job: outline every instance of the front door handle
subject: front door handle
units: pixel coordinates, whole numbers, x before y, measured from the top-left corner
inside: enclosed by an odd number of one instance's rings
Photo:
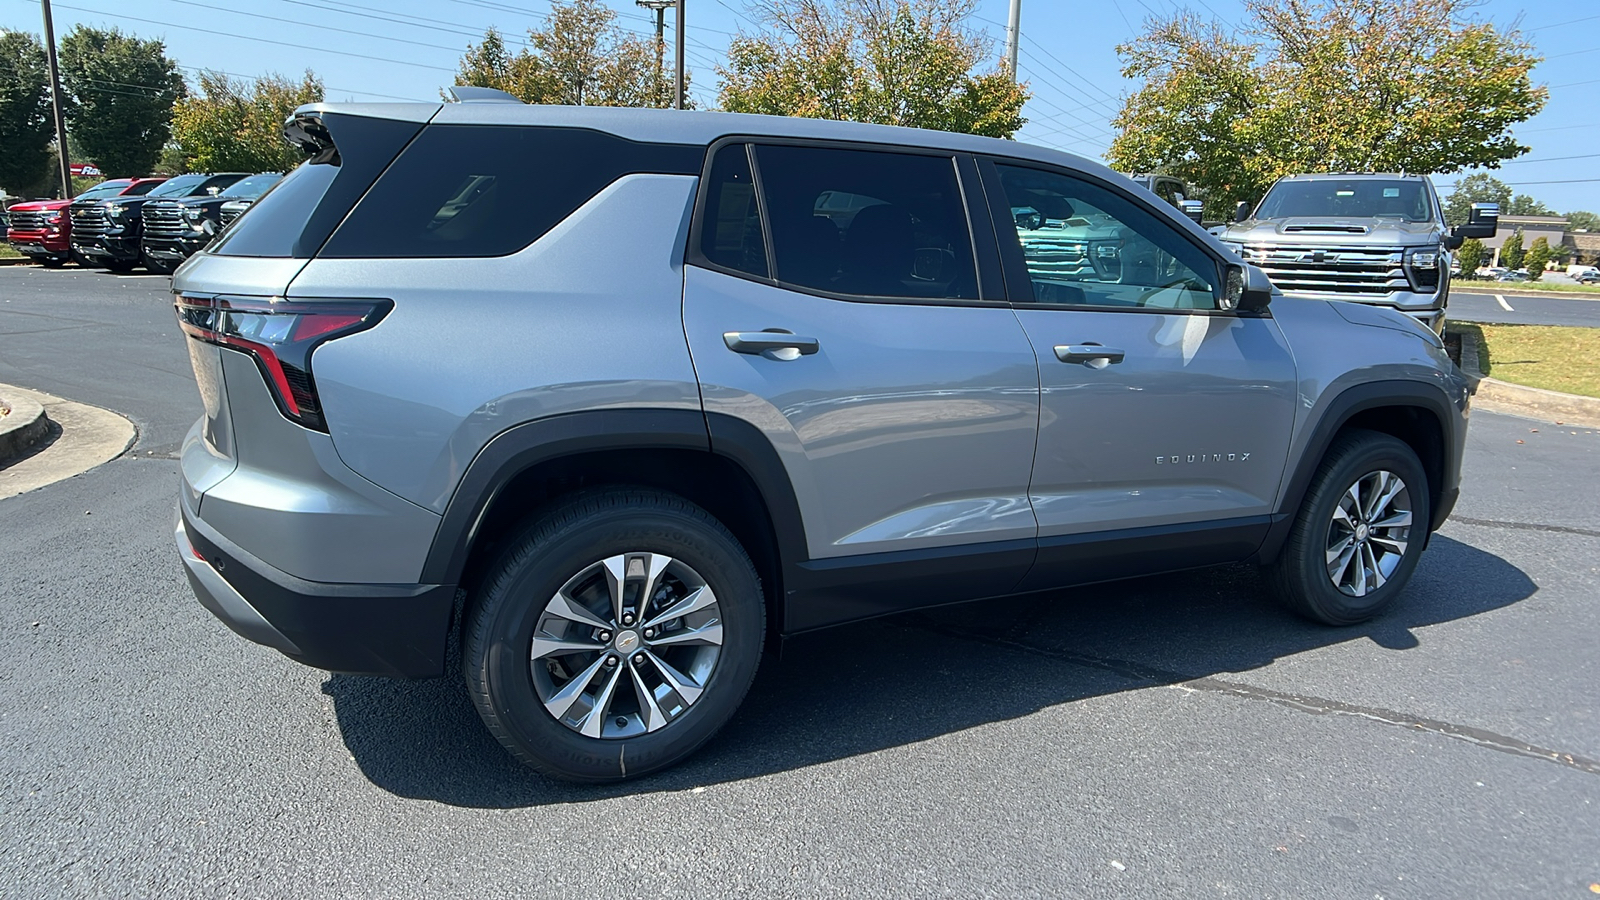
[[[800,355],[809,355],[817,353],[820,348],[819,341],[814,338],[798,336],[788,332],[779,331],[737,332],[731,331],[723,334],[725,345],[734,352],[757,355],[770,351],[794,350]]]
[[[1053,348],[1057,359],[1065,363],[1092,363],[1096,361],[1103,361],[1101,365],[1121,363],[1126,356],[1123,350],[1110,348],[1091,342],[1081,344],[1058,345]]]

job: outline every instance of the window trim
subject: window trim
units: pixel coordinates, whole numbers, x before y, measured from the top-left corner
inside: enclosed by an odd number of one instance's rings
[[[1032,283],[1020,245],[1001,237],[1001,215],[1009,217],[1010,208],[998,169],[999,165],[1031,169],[1082,181],[1107,191],[1134,205],[1160,210],[1151,214],[1158,218],[1167,211],[1160,208],[1167,203],[1158,200],[1160,204],[1143,203],[1132,193],[1093,174],[1037,161],[995,156],[980,156],[977,161],[988,202],[988,211],[1002,260],[1010,306],[1020,309],[1109,312],[1139,314],[1174,314],[1247,318],[1271,318],[1270,310],[1204,309],[1173,307],[1120,307],[1090,304],[1041,303],[1034,300]],[[1228,262],[1180,226],[1168,225],[1171,231],[1211,259],[1216,267],[1216,281],[1213,285],[1214,299],[1219,300],[1225,288]]]
[[[960,160],[965,155],[959,151],[898,144],[788,137],[754,134],[724,135],[708,145],[693,208],[684,260],[685,264],[776,288],[826,299],[848,302],[879,303],[917,306],[998,307],[1010,305],[1006,298],[984,299],[986,279],[984,261],[979,251],[979,210],[972,206],[978,185],[967,186]],[[791,146],[938,157],[950,160],[966,224],[979,297],[974,299],[897,297],[838,293],[782,281],[775,278],[776,260],[762,177],[756,151],[758,145]],[[701,250],[704,214],[709,200],[711,165],[720,149],[731,143],[745,144],[757,198],[757,208],[768,257],[768,277],[762,278],[745,271],[717,264],[706,258]],[[1003,284],[1002,275],[997,272],[987,278],[990,288]]]

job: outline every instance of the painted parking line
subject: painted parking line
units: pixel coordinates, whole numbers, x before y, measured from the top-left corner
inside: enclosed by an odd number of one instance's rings
[[[1503,309],[1507,311],[1515,311],[1511,305],[1507,301],[1504,296],[1497,294],[1496,293],[1495,298]]]

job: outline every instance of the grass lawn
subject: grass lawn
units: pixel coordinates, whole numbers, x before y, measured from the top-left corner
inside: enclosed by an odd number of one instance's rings
[[[17,258],[23,255],[12,248],[8,245],[0,243],[0,258]]]
[[[1485,374],[1504,381],[1539,388],[1600,398],[1600,328],[1523,325],[1478,324],[1457,322],[1452,328],[1477,335],[1480,363]]]
[[[1586,285],[1562,283],[1530,282],[1504,282],[1453,280],[1451,287],[1462,291],[1486,293],[1516,292],[1521,291],[1579,293],[1600,295],[1600,285]]]

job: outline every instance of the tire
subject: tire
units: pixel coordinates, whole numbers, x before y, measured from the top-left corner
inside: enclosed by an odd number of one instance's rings
[[[1327,452],[1308,489],[1283,550],[1270,571],[1275,591],[1288,608],[1314,621],[1337,626],[1361,623],[1381,613],[1404,589],[1416,567],[1432,518],[1426,475],[1414,451],[1407,444],[1387,434],[1358,429],[1340,435]],[[1401,481],[1402,487],[1397,493],[1385,477]],[[1370,504],[1382,501],[1387,493],[1389,502],[1374,510]]]
[[[508,546],[485,578],[464,630],[463,669],[469,691],[487,728],[516,759],[547,775],[570,781],[604,782],[645,775],[673,765],[699,748],[729,720],[747,692],[759,665],[765,633],[765,604],[755,568],[737,540],[713,516],[678,496],[645,489],[609,489],[576,495],[549,510]],[[658,585],[641,607],[616,607],[607,572],[622,572],[625,598]],[[665,621],[662,611],[682,610],[680,617]]]
[[[55,269],[63,267],[68,260],[64,257],[43,257],[38,260],[44,268]]]
[[[147,271],[154,274],[165,275],[170,275],[175,271],[176,266],[166,262],[157,260],[145,254],[141,254],[141,260],[142,264]]]
[[[138,264],[137,260],[115,259],[107,259],[101,264],[105,269],[118,274],[126,274],[131,272]]]

